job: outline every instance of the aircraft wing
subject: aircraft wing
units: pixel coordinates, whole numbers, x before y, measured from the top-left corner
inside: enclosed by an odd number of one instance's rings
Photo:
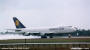
[[[23,29],[7,29],[5,30],[17,31],[21,31]]]

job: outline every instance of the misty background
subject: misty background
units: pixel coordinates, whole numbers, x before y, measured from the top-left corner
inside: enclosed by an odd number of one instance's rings
[[[12,19],[13,17],[17,17],[25,26],[30,28],[33,27],[49,27],[58,26],[56,27],[61,26],[74,26],[80,28],[86,29],[90,29],[90,0],[0,0],[0,32],[5,30],[6,29],[15,28],[15,27],[14,23]]]

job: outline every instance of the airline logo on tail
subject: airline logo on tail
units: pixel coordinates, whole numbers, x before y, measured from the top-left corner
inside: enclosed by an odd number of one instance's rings
[[[15,17],[13,17],[13,18],[16,28],[27,28]]]
[[[19,27],[19,21],[17,19],[15,23],[17,27],[18,25]]]

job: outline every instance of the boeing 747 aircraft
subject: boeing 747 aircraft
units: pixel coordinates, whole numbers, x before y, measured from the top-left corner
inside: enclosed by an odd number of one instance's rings
[[[53,34],[60,33],[69,33],[77,31],[76,30],[76,28],[71,26],[66,26],[53,28],[44,28],[40,29],[42,28],[34,29],[29,29],[24,26],[16,17],[13,17],[14,23],[15,23],[16,29],[11,29],[9,30],[14,30],[16,32],[22,33],[24,35],[39,34],[40,34],[41,38],[47,38],[47,33],[51,39],[52,37],[53,39]]]

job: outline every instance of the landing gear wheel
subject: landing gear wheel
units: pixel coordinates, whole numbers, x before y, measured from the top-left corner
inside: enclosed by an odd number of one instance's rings
[[[43,35],[45,36],[41,36],[41,38],[47,38],[47,36]]]
[[[53,38],[53,34],[52,32],[49,36],[49,38]]]
[[[53,38],[53,36],[49,36],[49,38]]]
[[[71,34],[69,34],[68,37],[71,38]]]

